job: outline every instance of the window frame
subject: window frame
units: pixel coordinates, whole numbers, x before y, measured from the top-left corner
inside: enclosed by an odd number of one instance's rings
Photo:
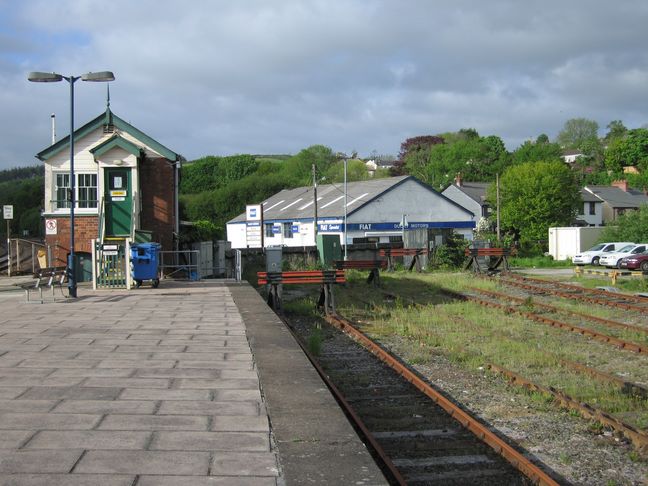
[[[92,172],[82,171],[75,171],[75,183],[74,187],[75,193],[75,213],[97,213],[99,204],[99,178],[97,172]],[[52,198],[50,201],[52,213],[69,214],[71,205],[69,196],[70,188],[70,175],[69,171],[52,171]],[[62,182],[65,185],[58,185]],[[61,199],[64,195],[65,199]]]
[[[282,225],[282,233],[283,237],[287,239],[291,239],[293,238],[293,234],[292,229],[293,223],[291,222],[283,222]]]

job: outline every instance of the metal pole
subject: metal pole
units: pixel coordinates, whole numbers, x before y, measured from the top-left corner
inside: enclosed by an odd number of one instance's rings
[[[317,222],[318,218],[317,209],[317,188],[316,169],[316,165],[312,163],[312,169],[314,189],[313,193],[314,195],[314,244],[317,245],[317,237],[318,231]]]
[[[11,267],[12,263],[11,258],[11,250],[10,229],[10,221],[12,221],[8,219],[6,220],[7,224],[7,240],[8,262],[8,277],[11,277]]]
[[[69,270],[68,282],[69,296],[73,298],[77,298],[77,285],[75,271],[75,207],[76,203],[75,186],[74,157],[74,84],[80,77],[69,76],[65,78],[70,83],[70,250],[68,266]]]
[[[347,160],[345,157],[344,162],[344,233],[343,231],[344,239],[344,261],[348,260],[347,241]]]

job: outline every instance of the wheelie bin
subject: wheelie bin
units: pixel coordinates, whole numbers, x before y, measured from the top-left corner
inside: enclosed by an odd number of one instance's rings
[[[159,284],[159,261],[160,243],[139,243],[131,246],[131,262],[132,278],[135,282],[138,289],[144,280],[151,280],[152,288],[157,288]]]

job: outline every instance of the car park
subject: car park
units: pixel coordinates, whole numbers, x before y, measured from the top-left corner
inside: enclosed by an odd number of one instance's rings
[[[645,273],[648,273],[648,252],[645,253],[637,254],[626,257],[623,258],[619,264],[619,268],[623,269],[636,270],[640,270]]]
[[[643,244],[629,245],[622,248],[617,252],[608,253],[600,257],[600,265],[610,268],[620,268],[620,263],[623,258],[647,252],[648,250],[648,244],[642,243]]]
[[[585,265],[590,264],[595,265],[599,265],[599,258],[603,255],[617,251],[626,246],[635,244],[632,242],[609,242],[605,243],[600,243],[591,248],[572,257],[572,262],[576,265]]]

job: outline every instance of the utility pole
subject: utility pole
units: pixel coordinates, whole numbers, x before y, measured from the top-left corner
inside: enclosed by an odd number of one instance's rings
[[[314,190],[313,188],[314,206],[314,244],[317,245],[317,240],[318,228],[317,222],[318,218],[317,207],[317,183],[316,166],[313,162],[312,167],[313,182]]]
[[[496,227],[498,247],[500,247],[501,236],[500,231],[500,193],[499,176],[499,172],[496,176],[496,204],[497,208],[496,217]]]

